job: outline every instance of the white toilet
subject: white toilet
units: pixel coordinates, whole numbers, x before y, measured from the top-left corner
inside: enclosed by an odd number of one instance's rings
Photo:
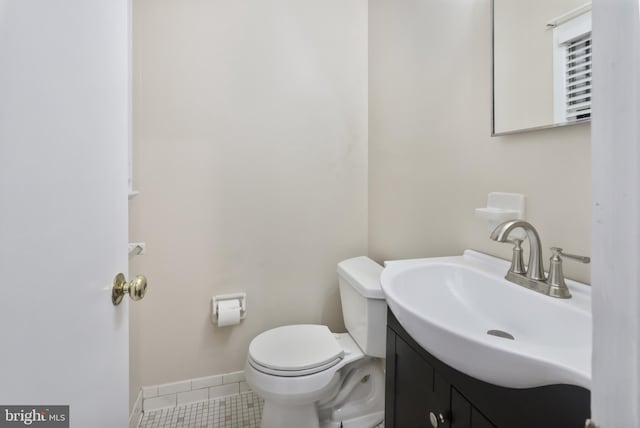
[[[292,325],[275,328],[262,333],[253,339],[250,345],[245,371],[246,380],[255,393],[265,399],[261,428],[372,428],[384,420],[384,362],[386,343],[386,303],[378,280],[383,268],[367,257],[358,257],[346,260],[338,264],[339,285],[344,319],[348,333],[333,333],[324,325]]]

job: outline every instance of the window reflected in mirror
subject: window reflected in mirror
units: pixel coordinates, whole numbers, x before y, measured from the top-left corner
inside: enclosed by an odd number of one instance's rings
[[[497,135],[548,127],[575,124],[589,121],[591,117],[591,2],[586,3],[582,0],[493,0],[493,134]]]

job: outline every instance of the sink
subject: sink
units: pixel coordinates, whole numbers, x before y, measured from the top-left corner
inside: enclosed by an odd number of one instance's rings
[[[450,366],[477,379],[504,387],[525,388],[556,384],[567,384],[590,388],[591,376],[592,321],[591,316],[591,287],[571,280],[566,281],[572,295],[572,299],[557,299],[534,292],[505,280],[504,276],[509,268],[509,262],[471,250],[466,250],[462,256],[432,258],[387,262],[381,277],[381,284],[389,307],[400,323],[415,341],[434,356]]]

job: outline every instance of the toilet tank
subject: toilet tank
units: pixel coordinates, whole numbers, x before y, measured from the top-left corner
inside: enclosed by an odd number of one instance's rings
[[[348,259],[339,263],[337,268],[342,309],[345,325],[352,338],[354,339],[365,354],[370,356],[384,358],[386,349],[386,318],[387,308],[385,298],[380,283],[380,277],[383,267],[365,256]]]

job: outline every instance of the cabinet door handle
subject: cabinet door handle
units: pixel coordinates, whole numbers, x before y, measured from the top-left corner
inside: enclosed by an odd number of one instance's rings
[[[448,421],[447,420],[446,415],[440,412],[437,413],[437,414],[430,410],[429,414],[429,418],[431,425],[434,428],[438,428],[439,424],[443,424]]]

